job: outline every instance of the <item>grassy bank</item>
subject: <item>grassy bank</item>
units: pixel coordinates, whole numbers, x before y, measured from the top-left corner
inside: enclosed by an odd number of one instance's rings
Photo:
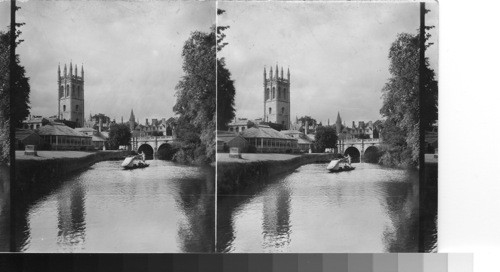
[[[100,151],[94,152],[72,151],[39,151],[37,156],[26,156],[21,150],[16,153],[16,189],[22,189],[35,183],[41,180],[46,180],[64,176],[73,172],[87,168],[93,164],[101,161],[121,159],[128,155],[130,151]]]
[[[242,154],[242,159],[230,158],[228,154],[221,153],[217,155],[217,192],[222,195],[235,193],[250,185],[250,183],[256,180],[266,180],[277,175],[284,174],[291,172],[302,165],[311,163],[322,162],[328,162],[333,158],[334,154],[328,153],[306,154],[299,155],[285,154]]]

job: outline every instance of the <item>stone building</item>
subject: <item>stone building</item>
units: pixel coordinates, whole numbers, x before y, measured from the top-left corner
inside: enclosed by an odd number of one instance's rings
[[[286,135],[265,125],[257,125],[257,126],[249,128],[239,134],[249,143],[249,146],[253,146],[256,152],[261,153],[293,153],[298,151],[298,140],[292,137]]]
[[[272,66],[268,78],[266,70],[264,67],[263,83],[264,87],[264,122],[269,122],[283,125],[283,129],[289,129],[290,125],[290,70],[287,71],[287,78],[285,79],[283,74],[283,70],[282,66],[280,75],[276,64],[276,69],[274,75],[273,74]]]
[[[239,148],[240,152],[246,152],[248,147],[248,143],[245,139],[245,138],[238,134],[233,132],[223,131],[217,131],[217,152],[228,152],[230,148],[236,147]]]
[[[76,65],[74,70],[70,62],[69,71],[67,70],[66,63],[64,67],[64,74],[61,75],[61,70],[59,65],[58,68],[58,120],[65,120],[75,122],[76,127],[83,127],[84,121],[84,70],[82,65],[81,76],[78,76],[78,69]]]
[[[360,139],[376,139],[380,138],[380,121],[373,122],[371,121],[367,122],[359,121],[357,125],[353,120],[351,127],[346,126],[345,123],[343,125],[339,112],[337,118],[335,125],[339,140]]]
[[[88,150],[93,149],[92,136],[88,136],[84,134],[80,133],[73,129],[67,126],[62,123],[55,122],[51,122],[37,130],[38,135],[42,138],[44,142],[50,144],[52,150]]]

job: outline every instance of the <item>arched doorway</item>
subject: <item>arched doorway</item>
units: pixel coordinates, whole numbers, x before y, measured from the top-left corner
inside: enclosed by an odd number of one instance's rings
[[[349,155],[351,157],[351,161],[354,162],[360,162],[360,152],[356,147],[350,146],[345,150],[344,155],[345,156]]]
[[[177,151],[178,150],[171,145],[167,143],[165,143],[159,146],[157,153],[157,158],[161,160],[172,160],[173,156]]]
[[[143,144],[138,148],[137,152],[140,154],[142,152],[144,152],[145,156],[147,160],[151,160],[154,159],[154,149],[148,144]]]
[[[364,155],[364,160],[362,161],[369,163],[378,163],[380,157],[380,153],[378,148],[375,146],[370,146],[365,150]]]

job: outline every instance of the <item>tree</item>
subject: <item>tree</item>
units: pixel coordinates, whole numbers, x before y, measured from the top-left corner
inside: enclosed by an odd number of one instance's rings
[[[314,146],[317,151],[322,152],[327,148],[336,148],[337,146],[337,135],[335,127],[331,126],[319,126],[316,130]]]
[[[131,137],[130,127],[125,124],[112,124],[110,128],[109,134],[108,145],[109,149],[117,149],[122,145],[130,145]]]
[[[419,89],[419,35],[414,35],[406,33],[398,34],[397,39],[393,42],[389,51],[390,66],[389,69],[391,77],[382,89],[383,99],[383,105],[380,112],[386,119],[384,123],[384,130],[382,134],[384,141],[390,147],[381,160],[398,165],[418,165],[420,147],[419,140],[419,126],[423,125],[424,129],[429,128],[434,123],[437,118],[437,95],[438,89],[433,70],[429,68],[428,60],[426,57],[422,77],[424,84],[425,93],[420,94]],[[423,105],[419,105],[419,98],[421,94],[425,97],[425,101]],[[419,106],[423,106],[422,111],[426,116],[419,116]],[[428,35],[424,38],[427,40],[430,36]]]
[[[215,161],[215,138],[216,108],[216,70],[214,69],[216,64],[216,43],[215,26],[212,26],[210,32],[207,33],[198,31],[193,32],[184,45],[182,53],[184,75],[176,86],[176,94],[177,100],[173,109],[179,116],[178,123],[175,129],[178,138],[182,143],[181,148],[174,157],[174,160],[193,163],[209,163]]]
[[[25,75],[25,68],[20,65],[20,60],[19,55],[15,55],[15,67],[11,72],[9,67],[10,63],[10,45],[11,37],[10,32],[4,32],[0,31],[0,116],[0,161],[6,162],[9,156],[10,142],[9,137],[10,123],[16,127],[22,127],[22,122],[29,114],[29,99],[30,91],[29,80]],[[11,107],[9,91],[12,87],[15,95],[13,98],[13,103],[14,107]],[[9,81],[12,72],[14,83],[13,87],[9,85]],[[15,39],[17,39],[21,33],[18,29],[15,34]],[[21,40],[16,40],[15,44],[17,45],[23,41]],[[21,26],[25,23],[17,23],[16,28]]]
[[[307,121],[309,126],[315,126],[317,123],[317,121],[311,117],[309,116],[304,116],[298,119],[298,121],[300,121],[304,126]]]
[[[218,58],[217,61],[217,130],[227,130],[227,126],[235,116],[235,103],[234,105],[235,91],[234,82],[231,78],[231,74],[225,66],[225,58]],[[225,35],[223,31],[229,28],[229,26],[217,26],[217,51],[219,52],[228,44],[224,41]],[[222,15],[225,11],[218,8],[217,14]]]

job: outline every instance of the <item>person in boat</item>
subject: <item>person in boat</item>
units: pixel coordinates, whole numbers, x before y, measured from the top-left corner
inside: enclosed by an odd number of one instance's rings
[[[145,164],[145,154],[142,150],[140,154],[139,152],[140,157],[143,163],[144,162]]]
[[[347,158],[347,162],[350,167],[351,165],[351,158],[349,154],[348,154],[346,158]]]

